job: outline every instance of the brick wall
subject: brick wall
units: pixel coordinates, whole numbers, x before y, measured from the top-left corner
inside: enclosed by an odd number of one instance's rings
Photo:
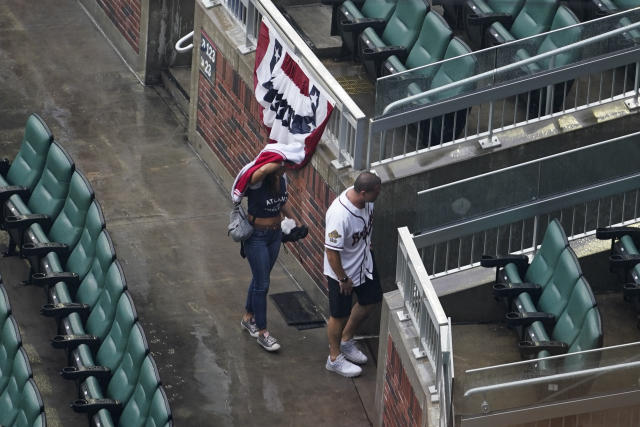
[[[422,426],[422,410],[417,399],[404,369],[402,362],[393,342],[389,334],[387,345],[387,352],[384,383],[383,398],[383,425],[401,427],[418,426]]]
[[[220,52],[216,49],[215,79],[213,84],[199,72],[196,129],[233,177],[247,163],[253,159],[266,143],[268,134],[266,129],[259,121],[259,106],[254,96],[253,87],[247,85]],[[287,171],[289,185],[289,202],[294,212],[300,215],[297,219],[309,226],[309,236],[301,241],[284,244],[296,256],[314,280],[326,288],[326,281],[322,273],[323,262],[324,216],[327,208],[336,196],[316,170],[309,164],[299,171]]]
[[[141,0],[96,0],[97,2],[120,32],[127,40],[136,53],[139,53],[140,24],[141,10]]]

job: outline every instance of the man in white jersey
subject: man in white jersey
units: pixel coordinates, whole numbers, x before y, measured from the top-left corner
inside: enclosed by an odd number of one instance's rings
[[[381,179],[371,172],[362,172],[357,178],[353,187],[348,188],[335,199],[327,211],[326,216],[324,272],[328,279],[330,311],[330,315],[327,328],[330,352],[326,365],[326,369],[347,377],[353,377],[361,374],[362,370],[357,364],[367,363],[367,357],[357,347],[353,338],[356,329],[382,299],[382,293],[370,248],[373,222],[374,203],[381,190]],[[352,290],[357,295],[357,302],[352,308]]]

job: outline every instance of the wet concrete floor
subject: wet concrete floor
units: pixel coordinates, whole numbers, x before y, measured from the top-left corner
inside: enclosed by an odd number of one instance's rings
[[[177,426],[303,425],[332,426],[368,426],[373,418],[375,367],[369,362],[362,377],[351,381],[326,371],[324,365],[328,353],[325,328],[300,331],[288,326],[269,300],[269,328],[284,346],[278,354],[265,353],[239,326],[250,273],[247,263],[238,254],[240,248],[226,236],[230,199],[188,145],[185,129],[163,100],[162,89],[142,86],[91,22],[75,0],[41,0],[36,4],[19,0],[3,0],[0,5],[0,157],[13,158],[18,149],[26,119],[31,112],[38,112],[90,181],[103,208],[109,229],[169,399]],[[56,373],[65,363],[65,354],[47,345],[56,328],[52,321],[39,318],[38,309],[46,300],[41,290],[18,287],[17,282],[26,276],[26,265],[18,259],[7,258],[0,265],[34,368],[34,378],[41,388],[50,426],[86,425],[85,418],[74,415],[67,404],[75,398],[73,385],[62,381]],[[299,290],[280,263],[273,271],[271,292]]]

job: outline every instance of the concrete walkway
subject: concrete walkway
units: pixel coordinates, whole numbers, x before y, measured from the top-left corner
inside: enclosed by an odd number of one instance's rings
[[[188,145],[184,127],[165,102],[161,89],[143,87],[92,23],[75,0],[41,0],[36,4],[22,0],[5,0],[0,3],[0,142],[0,156],[14,158],[28,114],[38,112],[92,183],[102,207],[142,323],[168,394],[177,426],[306,425],[322,426],[369,425],[372,420],[375,366],[370,362],[361,378],[349,381],[323,369],[328,352],[325,328],[300,331],[288,326],[269,300],[269,328],[284,346],[278,354],[267,354],[239,326],[250,273],[246,261],[239,257],[239,247],[226,236],[230,199]],[[48,337],[56,331],[52,321],[36,318],[40,305],[45,302],[41,291],[27,291],[16,286],[21,274],[26,274],[24,262],[4,261],[0,268],[13,268],[9,273],[2,272],[34,365],[34,378],[41,388],[51,426],[85,425],[85,419],[73,415],[66,404],[75,398],[56,373],[65,363],[63,353],[47,346]],[[298,290],[284,267],[279,263],[273,271],[271,292]]]

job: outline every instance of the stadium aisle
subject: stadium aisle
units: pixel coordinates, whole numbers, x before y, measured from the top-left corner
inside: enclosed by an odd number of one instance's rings
[[[0,8],[0,157],[15,157],[28,114],[35,111],[46,121],[58,141],[69,151],[79,169],[85,173],[96,191],[139,315],[168,394],[177,426],[260,425],[369,426],[374,411],[375,366],[369,363],[362,378],[347,380],[323,369],[328,351],[325,328],[300,331],[288,326],[269,301],[269,328],[284,346],[278,354],[267,354],[239,326],[250,273],[247,263],[239,255],[239,246],[225,235],[230,205],[228,196],[188,146],[184,128],[163,101],[158,89],[142,86],[74,0],[41,0],[36,4],[19,0],[4,0]],[[52,320],[35,318],[45,299],[41,290],[23,291],[16,283],[27,270],[20,262],[2,262],[1,268],[14,268],[8,275],[7,291],[23,313],[18,315],[26,345],[44,367],[35,369],[35,379],[42,389],[50,425],[85,425],[84,418],[69,416],[67,403],[76,397],[66,394],[72,387],[58,385],[57,371],[65,362],[63,353],[44,342],[54,329]],[[280,263],[273,271],[271,292],[298,290]]]

